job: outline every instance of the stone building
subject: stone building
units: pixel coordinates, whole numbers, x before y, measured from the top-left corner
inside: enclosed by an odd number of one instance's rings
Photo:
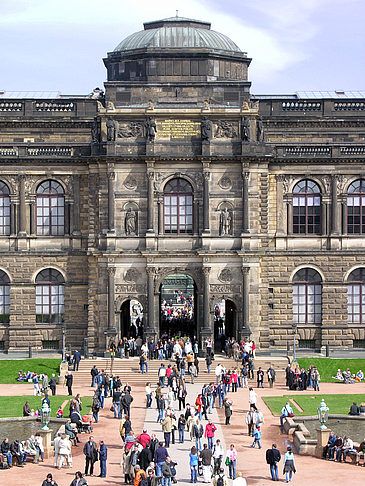
[[[37,97],[6,92],[0,93],[0,348],[12,354],[30,345],[40,349],[61,349],[63,336],[67,345],[82,347],[87,337],[90,352],[104,352],[110,342],[133,332],[149,337],[180,333],[216,338],[217,343],[222,335],[254,339],[262,351],[285,349],[295,334],[299,347],[317,349],[326,344],[343,349],[365,347],[365,252],[364,248],[365,214],[365,174],[362,169],[365,153],[365,93],[351,92],[301,93],[285,96],[251,95],[248,71],[251,59],[226,36],[211,30],[209,23],[177,17],[144,24],[144,29],[126,38],[103,60],[108,71],[104,95],[96,90],[90,97],[64,97],[55,93],[43,93]]]

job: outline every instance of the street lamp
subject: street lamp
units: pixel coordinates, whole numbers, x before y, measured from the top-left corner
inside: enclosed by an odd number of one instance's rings
[[[318,417],[320,424],[320,429],[322,430],[326,430],[327,428],[325,424],[328,420],[328,416],[329,410],[328,406],[325,403],[323,398],[320,405],[317,409]]]
[[[40,410],[41,421],[43,425],[42,429],[40,430],[49,431],[48,424],[50,421],[51,409],[46,401],[44,401]]]

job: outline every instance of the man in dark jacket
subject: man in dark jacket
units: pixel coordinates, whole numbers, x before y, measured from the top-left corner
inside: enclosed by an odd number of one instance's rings
[[[99,477],[106,477],[106,470],[107,452],[107,448],[103,441],[101,440],[99,443],[99,451],[100,469],[100,473]]]
[[[161,470],[163,477],[163,482],[164,486],[171,486],[171,478],[173,477],[172,466],[171,460],[169,456],[167,456],[165,461],[162,465]]]
[[[139,462],[143,470],[146,471],[146,470],[153,458],[150,446],[149,447],[149,443],[148,442],[142,450],[139,457]]]
[[[93,436],[90,436],[88,441],[85,443],[83,451],[86,460],[85,467],[85,476],[87,476],[89,472],[89,466],[90,468],[90,476],[93,476],[93,472],[94,464],[97,460],[98,454],[97,446],[94,440]]]
[[[97,370],[96,365],[94,365],[90,372],[92,379],[91,387],[95,387],[96,379],[97,374],[98,376],[98,368]]]
[[[3,442],[1,443],[0,450],[3,455],[7,458],[7,462],[10,468],[11,466],[12,468],[12,455],[10,449],[10,444],[8,438],[5,438]]]
[[[157,449],[155,451],[154,457],[154,461],[156,465],[156,476],[162,476],[162,472],[161,470],[162,466],[165,462],[167,457],[168,457],[168,453],[167,449],[163,446],[163,442],[159,442]]]
[[[74,354],[73,356],[74,364],[73,371],[78,371],[79,367],[79,364],[81,360],[81,356],[80,352],[76,349]]]
[[[330,459],[331,455],[331,449],[334,449],[337,438],[334,432],[330,432],[330,433],[327,444],[324,448],[323,451],[323,456],[324,460],[327,456],[327,452],[328,454],[328,460]]]
[[[270,466],[270,470],[271,476],[273,481],[279,481],[278,468],[278,463],[279,463],[281,459],[281,455],[279,450],[277,449],[277,445],[273,444],[271,449],[266,450],[266,461]]]
[[[87,482],[80,471],[77,471],[75,474],[75,479],[71,482],[70,486],[87,486],[88,484]]]
[[[127,390],[123,396],[122,395],[121,402],[124,414],[129,416],[130,418],[130,406],[133,400],[133,398],[128,390]]]
[[[359,407],[358,407],[356,402],[353,402],[353,403],[350,408],[349,415],[356,416],[356,415],[360,415],[360,412]]]
[[[71,372],[69,371],[67,375],[65,376],[65,380],[64,384],[67,386],[68,390],[68,395],[71,396],[72,396],[73,393],[72,392],[73,376]]]
[[[122,392],[117,388],[115,388],[113,392],[113,398],[114,414],[114,418],[122,419],[121,408],[121,400]]]

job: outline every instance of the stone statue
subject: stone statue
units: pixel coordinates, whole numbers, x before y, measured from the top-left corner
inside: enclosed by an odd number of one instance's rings
[[[248,111],[250,110],[249,103],[248,104],[247,100],[244,100],[242,104],[242,111]]]
[[[107,131],[107,141],[115,141],[116,139],[117,134],[118,130],[118,122],[112,119],[113,118],[108,118],[106,123]]]
[[[241,127],[241,135],[242,141],[247,142],[251,141],[250,140],[250,119],[247,117],[243,117]]]
[[[212,127],[211,121],[206,118],[208,117],[204,116],[201,123],[201,137],[203,141],[207,141],[211,139]]]
[[[157,130],[156,124],[152,117],[150,116],[149,116],[145,123],[146,131],[146,137],[148,142],[152,142],[154,141]]]
[[[224,208],[221,212],[220,218],[221,234],[222,235],[227,235],[231,234],[231,227],[232,217],[228,208]]]
[[[264,130],[262,118],[260,115],[257,120],[257,141],[259,142],[263,142],[264,140]]]
[[[125,216],[125,230],[127,235],[136,234],[137,219],[137,215],[135,211],[131,208],[128,208],[127,212]]]
[[[92,143],[99,143],[100,141],[100,130],[99,121],[97,117],[95,117],[92,124],[91,133]]]

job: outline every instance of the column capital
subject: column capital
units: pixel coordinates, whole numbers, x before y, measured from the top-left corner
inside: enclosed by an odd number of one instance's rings
[[[243,266],[242,268],[241,266],[241,271],[243,275],[244,276],[249,274],[250,268],[249,266]]]
[[[153,277],[155,273],[155,267],[146,267],[146,272],[148,276],[152,276]]]
[[[283,183],[286,179],[286,178],[285,174],[276,174],[275,177],[277,182]]]
[[[212,268],[208,266],[204,266],[203,268],[202,266],[202,270],[205,277],[209,276],[209,274],[211,269]]]
[[[203,172],[203,176],[205,181],[209,181],[210,179],[210,170],[208,169],[209,170],[204,169]]]
[[[26,177],[26,175],[24,174],[19,174],[18,177],[19,181],[25,181]]]
[[[248,181],[250,174],[250,172],[246,170],[242,170],[242,173],[241,174],[243,179],[247,181]]]
[[[107,175],[108,175],[108,179],[111,180],[115,180],[115,172],[113,171],[109,171]]]
[[[109,276],[114,276],[116,271],[116,267],[107,267],[107,271]]]
[[[153,180],[154,178],[154,174],[155,176],[154,170],[148,170],[147,172],[147,176],[149,180]]]

